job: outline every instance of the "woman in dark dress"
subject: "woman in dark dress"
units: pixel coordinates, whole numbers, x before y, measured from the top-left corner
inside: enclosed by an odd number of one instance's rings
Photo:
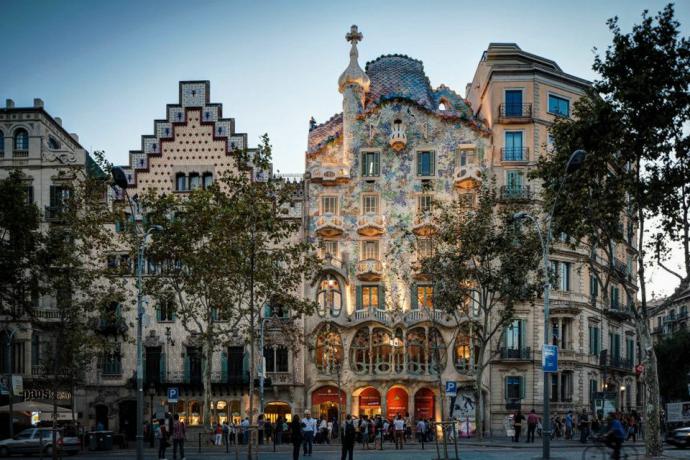
[[[300,449],[303,439],[302,429],[302,425],[299,416],[295,414],[292,418],[291,427],[290,425],[291,433],[291,439],[293,446],[293,460],[299,460]]]

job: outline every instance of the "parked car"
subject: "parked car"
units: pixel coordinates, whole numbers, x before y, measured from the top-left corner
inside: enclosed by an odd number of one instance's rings
[[[690,445],[690,427],[682,427],[669,432],[667,435],[666,442],[680,448],[684,448]]]
[[[52,428],[31,428],[23,430],[14,437],[0,441],[0,457],[5,457],[16,454],[26,455],[31,454],[43,453],[48,456],[52,455],[53,445]],[[79,452],[80,446],[78,438],[70,436],[64,436],[58,431],[56,434],[56,445],[62,452],[73,455]]]

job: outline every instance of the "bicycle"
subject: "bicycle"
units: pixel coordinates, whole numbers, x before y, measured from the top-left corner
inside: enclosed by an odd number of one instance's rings
[[[608,446],[605,441],[605,437],[599,436],[593,438],[594,444],[585,448],[582,455],[582,460],[606,460],[613,459],[613,449]],[[623,443],[621,446],[619,460],[638,460],[640,457],[637,449],[633,446]]]

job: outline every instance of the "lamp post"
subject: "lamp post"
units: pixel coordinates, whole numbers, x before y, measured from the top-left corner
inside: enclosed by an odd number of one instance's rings
[[[142,276],[145,244],[148,236],[155,231],[162,231],[162,227],[158,225],[153,225],[144,232],[135,223],[133,227],[135,234],[142,234],[139,243],[136,271],[137,305],[136,362],[137,407],[136,456],[137,460],[144,460],[144,455],[143,451],[144,445],[143,425],[144,417],[143,363],[143,353],[142,326],[144,310],[143,309],[143,291]],[[136,215],[134,206],[127,193],[128,181],[125,172],[119,167],[114,167],[111,171],[113,182],[116,185],[122,190],[131,210],[133,222],[136,222]]]
[[[586,157],[586,152],[582,150],[577,150],[572,153],[567,162],[559,187],[555,196],[549,214],[545,215],[544,231],[535,217],[525,212],[518,212],[513,215],[513,219],[517,221],[527,219],[533,223],[538,234],[542,248],[542,260],[544,273],[546,277],[543,290],[544,304],[544,345],[549,345],[550,340],[549,325],[550,293],[551,286],[549,276],[549,249],[552,239],[552,223],[556,204],[569,173],[573,172],[581,167]],[[543,385],[543,450],[542,459],[546,460],[550,459],[550,407],[549,403],[550,397],[550,373],[544,370]]]

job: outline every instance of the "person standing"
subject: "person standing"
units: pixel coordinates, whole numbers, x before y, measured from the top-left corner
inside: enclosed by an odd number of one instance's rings
[[[184,443],[186,436],[186,431],[185,424],[179,420],[179,415],[174,413],[173,419],[174,417],[172,433],[173,447],[173,460],[177,460],[177,452],[179,446],[180,454],[180,458],[183,460],[185,459],[184,448]]]
[[[363,450],[369,450],[369,423],[367,415],[363,415],[361,419],[360,418],[359,430],[362,437],[362,446]]]
[[[293,460],[298,460],[299,458],[300,447],[303,441],[303,424],[300,420],[299,416],[296,413],[292,418],[290,429],[290,436],[293,446]]]
[[[265,425],[264,414],[260,414],[258,417],[257,425],[258,437],[258,444],[261,445],[264,443],[264,435]]]
[[[572,439],[573,435],[573,424],[574,424],[572,411],[568,411],[568,412],[565,417],[565,439],[569,440]]]
[[[581,414],[579,418],[578,427],[580,431],[580,443],[586,443],[589,435],[589,418],[587,414],[586,409],[583,409]]]
[[[249,440],[249,421],[248,417],[244,417],[246,418],[240,423],[242,444],[247,444]]]
[[[514,417],[513,421],[514,433],[515,431],[513,442],[519,442],[519,439],[521,432],[522,423],[524,419],[524,416],[522,415],[520,410],[518,410]]]
[[[538,418],[533,408],[527,418],[527,443],[531,442],[534,443],[534,439],[536,427],[537,428]]]
[[[229,442],[229,427],[226,420],[223,420],[222,427],[222,431],[223,445],[227,446]]]
[[[166,427],[165,420],[161,419],[159,421],[160,431],[159,446],[158,459],[165,459],[165,453],[167,446],[168,448],[168,443],[169,433]]]
[[[316,419],[312,418],[310,411],[305,411],[305,418],[303,421],[304,428],[303,426],[303,452],[305,456],[311,456],[312,452],[314,436],[316,429]]]
[[[395,445],[396,449],[403,449],[405,432],[405,422],[399,413],[398,413],[393,423],[395,432],[394,436],[395,438]]]
[[[347,414],[345,422],[343,427],[342,442],[342,449],[341,460],[353,460],[353,455],[355,440],[355,428],[350,414]]]

